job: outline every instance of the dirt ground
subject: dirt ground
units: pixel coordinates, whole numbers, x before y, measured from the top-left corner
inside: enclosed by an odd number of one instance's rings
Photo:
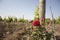
[[[32,26],[33,28],[32,24],[28,23],[6,23],[2,22],[1,24],[0,22],[0,32],[1,36],[0,34],[0,40],[27,40],[28,35],[27,34],[27,28],[29,30],[33,30]],[[60,25],[58,24],[56,25],[55,26],[55,32],[56,36],[60,36]],[[52,32],[52,26],[50,25],[46,27],[46,29],[48,32]],[[31,40],[32,40],[32,39],[31,38]]]

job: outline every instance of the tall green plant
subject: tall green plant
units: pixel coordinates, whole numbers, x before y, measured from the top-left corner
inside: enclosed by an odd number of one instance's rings
[[[4,22],[8,22],[7,18],[5,16],[4,21]]]
[[[39,8],[37,6],[35,13],[34,20],[36,20],[39,15],[38,10],[39,12]]]
[[[14,22],[17,22],[17,17],[14,17]]]
[[[12,22],[13,20],[13,18],[9,16],[8,17],[8,22]]]
[[[13,20],[13,18],[9,16],[8,17],[7,19],[5,16],[4,21],[7,22],[12,22]]]

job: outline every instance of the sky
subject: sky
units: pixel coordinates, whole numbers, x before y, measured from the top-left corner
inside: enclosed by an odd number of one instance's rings
[[[2,18],[10,16],[20,18],[22,18],[24,14],[24,18],[27,19],[33,19],[34,18],[34,14],[36,9],[36,6],[40,5],[39,4],[39,0],[0,0],[0,16],[4,17]],[[46,18],[50,18],[51,16],[50,5],[52,10],[52,11],[55,18],[58,18],[56,17],[60,16],[60,7],[59,3],[60,5],[60,0],[46,0]]]

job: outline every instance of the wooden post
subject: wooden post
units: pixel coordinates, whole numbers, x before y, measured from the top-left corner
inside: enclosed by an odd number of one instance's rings
[[[45,8],[46,0],[39,0],[39,13],[40,25],[44,25],[45,23]]]

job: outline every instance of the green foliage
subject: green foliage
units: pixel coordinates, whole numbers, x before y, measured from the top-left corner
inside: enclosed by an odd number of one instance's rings
[[[38,17],[34,17],[34,20],[38,19],[36,18]]]
[[[34,38],[34,40],[36,39],[37,40],[41,39],[42,40],[45,38],[46,34],[46,29],[41,27],[42,26],[37,26],[33,32],[32,33],[32,34]]]
[[[21,18],[20,17],[19,22],[22,22],[25,23],[23,22],[28,23],[28,20],[24,19],[25,18]]]
[[[50,21],[50,19],[48,18],[45,20],[48,24]]]
[[[36,8],[34,20],[36,20],[39,15],[38,10],[39,12],[39,8]]]
[[[18,21],[17,17],[11,18],[13,17],[8,16],[8,18],[5,17],[4,20],[4,22],[24,22],[22,23],[27,22],[29,21],[24,19],[25,18],[20,18]]]
[[[3,20],[1,16],[0,17],[0,21],[2,21]]]
[[[60,15],[56,21],[57,24],[60,24]]]
[[[25,20],[26,24],[28,21],[29,20]]]
[[[4,21],[7,22],[12,22],[13,20],[13,18],[9,16],[8,18],[4,18]]]
[[[58,23],[57,22],[55,18],[54,20],[54,24]]]
[[[8,20],[5,16],[4,21],[4,22],[8,22]]]
[[[50,19],[48,18],[45,19],[45,23],[47,26],[50,22]]]
[[[14,22],[17,22],[17,18],[15,16],[14,18]]]
[[[19,22],[23,22],[24,24],[25,21],[22,17],[21,19],[20,17]]]
[[[52,37],[53,35],[52,34],[54,33],[46,33],[46,40],[52,40],[50,39],[54,37]]]
[[[12,17],[9,16],[8,18],[8,22],[12,22],[13,21]]]

